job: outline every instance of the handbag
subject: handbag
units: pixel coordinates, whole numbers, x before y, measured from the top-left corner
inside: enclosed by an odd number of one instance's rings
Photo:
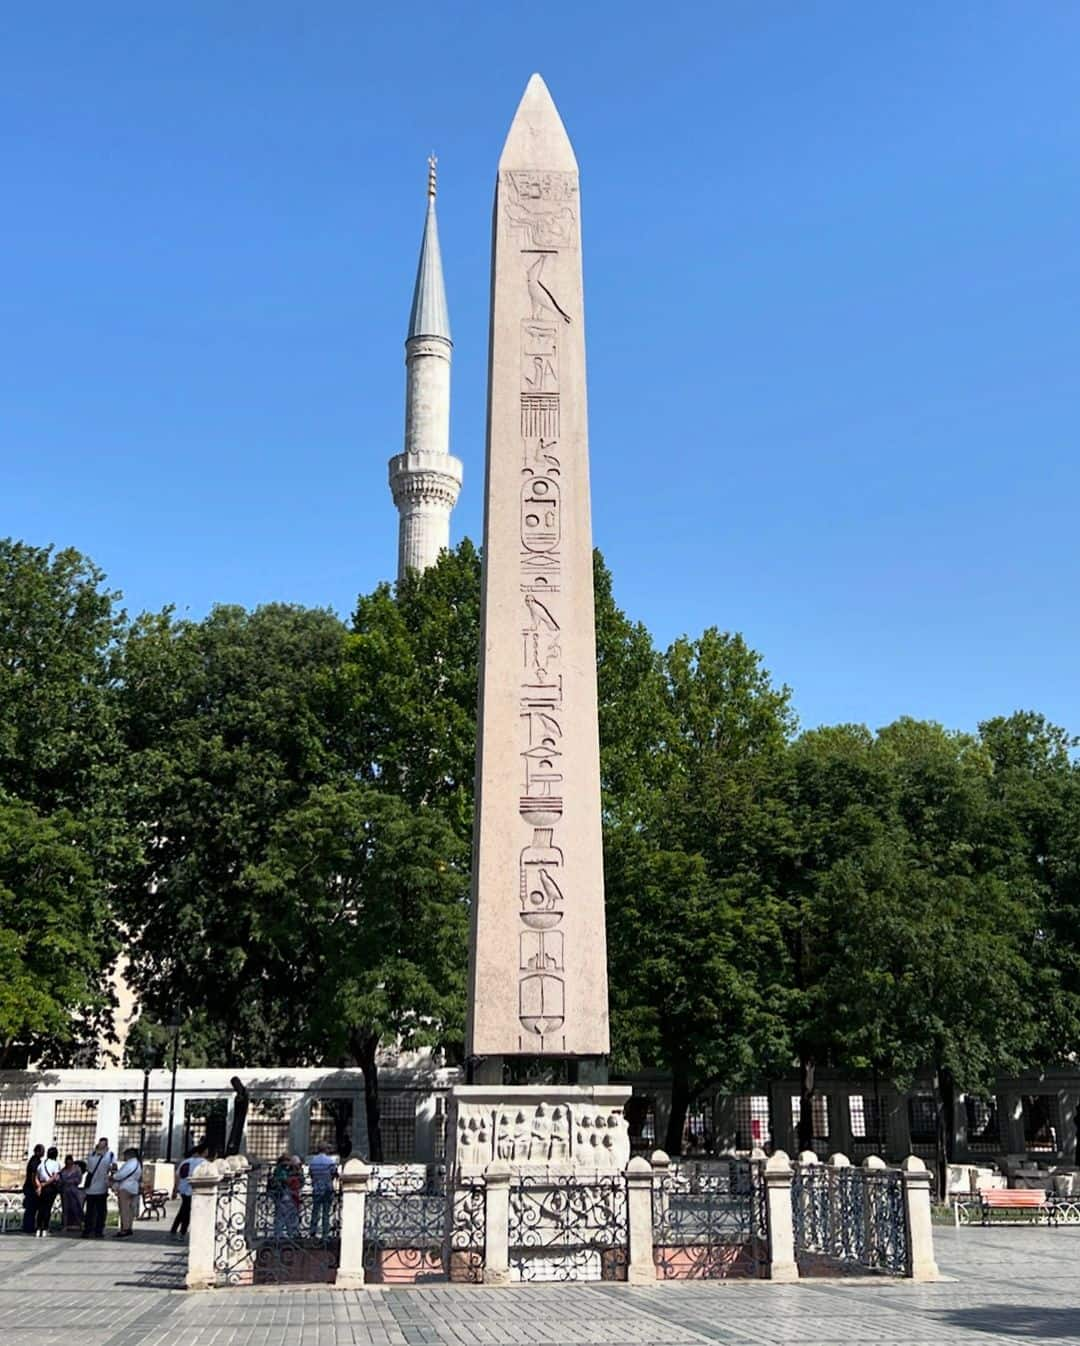
[[[87,1191],[102,1162],[108,1158],[108,1153],[98,1156],[98,1162],[92,1170],[87,1165],[87,1170],[83,1177],[80,1187],[82,1190]]]

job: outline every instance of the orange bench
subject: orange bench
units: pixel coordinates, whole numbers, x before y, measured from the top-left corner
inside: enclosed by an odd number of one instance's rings
[[[992,1211],[996,1209],[1021,1212],[1026,1211],[1032,1212],[1037,1216],[1045,1214],[1050,1223],[1055,1223],[1054,1201],[1044,1191],[1036,1189],[980,1189],[979,1196],[983,1225],[990,1224]]]

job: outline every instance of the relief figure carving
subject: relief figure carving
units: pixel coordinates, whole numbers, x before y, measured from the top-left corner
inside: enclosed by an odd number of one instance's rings
[[[507,201],[505,208],[506,217],[520,242],[536,247],[572,247],[576,245],[576,218],[573,210],[565,205],[543,208],[529,207],[520,202]]]
[[[545,604],[529,592],[523,596],[529,619],[529,631],[536,632],[543,630],[557,632],[560,628],[559,623]]]
[[[542,276],[549,253],[541,253],[527,269],[526,280],[528,295],[532,310],[531,316],[534,321],[543,319],[545,314],[560,318],[568,325],[572,320],[543,281]]]

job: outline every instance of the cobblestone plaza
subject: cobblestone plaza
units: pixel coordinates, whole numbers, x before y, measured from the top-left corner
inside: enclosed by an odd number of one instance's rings
[[[788,1286],[759,1282],[669,1282],[650,1287],[568,1284],[496,1288],[447,1286],[352,1291],[274,1289],[185,1292],[181,1288],[186,1249],[143,1225],[131,1242],[67,1240],[58,1236],[44,1243],[13,1234],[0,1238],[0,1343],[4,1346],[306,1346],[623,1346],[627,1343],[681,1346],[697,1343],[757,1346],[799,1342],[804,1346],[865,1342],[973,1346],[1025,1341],[1080,1342],[1080,1292],[1077,1288],[1080,1228],[938,1228],[935,1248],[946,1282],[923,1285],[876,1279],[816,1280]]]

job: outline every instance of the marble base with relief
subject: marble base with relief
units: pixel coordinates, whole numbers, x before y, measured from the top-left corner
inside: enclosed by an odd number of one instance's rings
[[[512,1172],[614,1173],[624,1171],[630,1159],[629,1132],[623,1109],[632,1092],[630,1086],[606,1085],[457,1085],[452,1092],[447,1127],[447,1160],[464,1176],[481,1174],[490,1163],[499,1160],[508,1164]]]

